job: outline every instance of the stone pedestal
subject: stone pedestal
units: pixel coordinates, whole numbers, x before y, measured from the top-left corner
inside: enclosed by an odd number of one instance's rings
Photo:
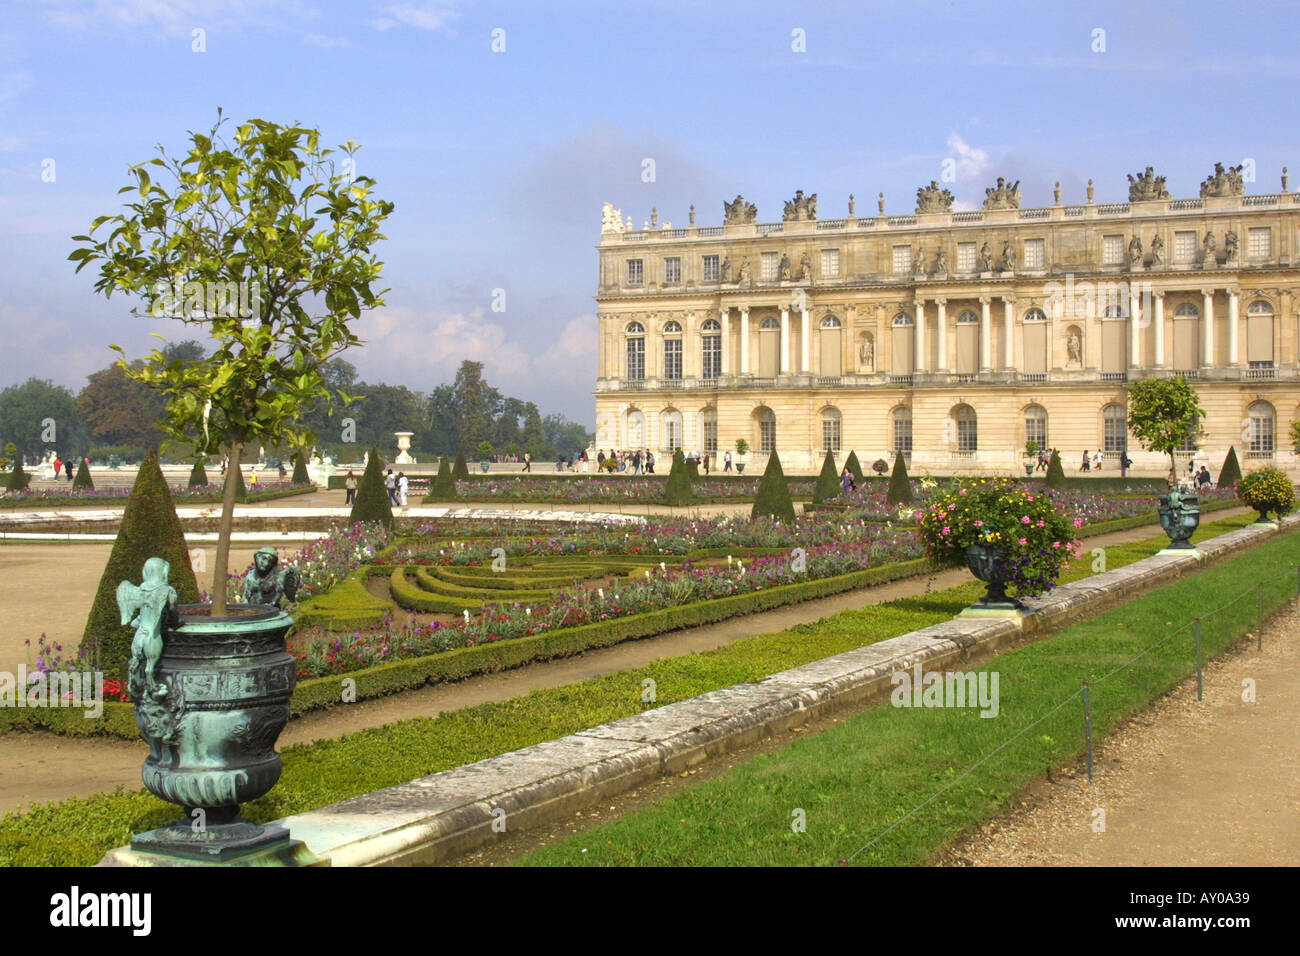
[[[397,442],[398,453],[395,459],[395,464],[404,465],[416,463],[416,459],[411,456],[409,452],[411,440],[414,433],[410,432],[396,432],[395,435]]]

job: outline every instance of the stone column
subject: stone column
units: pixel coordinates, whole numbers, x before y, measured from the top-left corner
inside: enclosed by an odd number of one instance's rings
[[[1135,286],[1130,285],[1129,290],[1129,355],[1128,368],[1137,368],[1140,364],[1140,301],[1139,294]]]
[[[947,372],[948,368],[947,355],[947,335],[946,298],[937,298],[936,302],[937,310],[937,357],[936,370],[940,372]]]
[[[1014,297],[1003,296],[1004,314],[1004,367],[1007,371],[1014,369]]]
[[[927,370],[926,358],[925,313],[925,300],[917,298],[915,305],[914,366],[914,372],[923,372]]]
[[[981,305],[980,352],[979,360],[980,372],[991,372],[991,297],[981,297],[979,301]]]
[[[1165,366],[1164,313],[1163,301],[1164,295],[1163,291],[1152,292],[1154,339],[1154,366],[1160,368]]]
[[[778,370],[780,374],[787,374],[789,370],[789,311],[788,307],[783,306],[781,310],[779,350],[779,366]]]
[[[720,371],[722,376],[731,375],[731,347],[729,333],[730,329],[729,322],[729,307],[723,307],[720,312],[721,330],[721,367]]]
[[[1203,304],[1201,317],[1202,325],[1202,348],[1201,367],[1211,367],[1214,362],[1213,301],[1214,289],[1202,289]]]
[[[1239,365],[1239,297],[1238,290],[1231,289],[1227,290],[1228,303],[1228,364],[1234,367]]]
[[[749,305],[741,305],[740,310],[740,374],[750,374],[749,349],[750,336],[749,329]]]
[[[801,314],[801,363],[800,372],[807,374],[810,369],[810,306],[805,297]]]

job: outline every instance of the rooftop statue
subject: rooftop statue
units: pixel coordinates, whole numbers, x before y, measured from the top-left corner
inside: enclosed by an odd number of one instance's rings
[[[244,582],[244,602],[248,604],[267,605],[280,608],[282,597],[294,602],[302,582],[300,574],[294,566],[279,567],[279,558],[276,549],[271,546],[264,546],[257,551]]]
[[[785,203],[783,217],[783,221],[809,221],[816,220],[816,203],[817,197],[815,193],[806,198],[801,190],[796,190],[795,197]]]
[[[1162,176],[1156,176],[1153,171],[1153,167],[1147,166],[1144,172],[1136,177],[1132,174],[1128,175],[1129,187],[1129,201],[1165,200],[1171,198],[1166,186],[1166,179]]]
[[[738,194],[735,200],[729,203],[724,200],[724,225],[752,223],[756,222],[757,212],[756,205],[745,201],[742,196]]]
[[[928,186],[918,188],[916,213],[943,213],[952,211],[953,196],[948,189],[941,188],[937,182],[932,180]]]
[[[1225,168],[1222,163],[1215,163],[1214,173],[1200,184],[1200,198],[1241,196],[1245,193],[1242,173],[1245,164],[1240,164],[1234,167]]]
[[[1003,177],[998,177],[994,187],[986,188],[986,199],[983,205],[984,210],[1007,209],[1015,209],[1020,207],[1019,180],[1008,185]]]
[[[621,215],[621,210],[615,209],[610,202],[604,202],[602,209],[602,224],[601,229],[602,233],[611,232],[620,233],[624,231]]]

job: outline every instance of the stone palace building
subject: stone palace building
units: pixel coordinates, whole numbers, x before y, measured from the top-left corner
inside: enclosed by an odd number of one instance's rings
[[[674,228],[653,216],[640,231],[606,203],[599,252],[596,448],[723,453],[745,438],[752,471],[776,448],[787,470],[816,470],[827,448],[842,458],[854,449],[865,467],[899,449],[923,472],[1017,471],[1029,439],[1060,449],[1067,472],[1077,471],[1083,450],[1104,451],[1110,473],[1124,448],[1140,470],[1165,471],[1167,458],[1145,451],[1126,433],[1127,385],[1142,378],[1184,376],[1195,385],[1206,414],[1185,453],[1208,461],[1214,473],[1232,444],[1247,468],[1266,459],[1291,466],[1290,423],[1299,416],[1300,196],[1290,192],[1284,168],[1281,193],[1246,195],[1241,169],[1216,166],[1195,199],[1173,199],[1151,168],[1130,178],[1129,202],[1095,204],[1091,180],[1085,205],[1055,205],[1020,209],[1018,184],[997,180],[980,210],[952,211],[953,196],[936,182],[918,189],[915,213],[892,215],[858,216],[851,195],[846,218],[818,219],[816,196],[796,192],[780,222],[759,222],[755,206],[739,197],[724,205],[724,225],[703,227]]]

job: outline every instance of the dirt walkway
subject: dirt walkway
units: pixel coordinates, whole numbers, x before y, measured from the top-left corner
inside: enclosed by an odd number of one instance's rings
[[[708,650],[751,635],[775,632],[849,609],[857,609],[903,597],[949,588],[972,580],[966,570],[952,570],[930,577],[914,578],[691,629],[687,629],[509,671],[484,675],[312,713],[290,723],[280,738],[280,746],[326,739],[394,722],[521,696],[533,690],[562,686],[596,676],[638,668],[654,660]],[[13,734],[0,735],[0,814],[32,802],[44,802],[110,790],[119,784],[131,789],[140,787],[140,766],[147,749],[142,742],[104,738],[76,739],[43,733]],[[1088,539],[1089,548],[1116,546],[1151,537],[1152,528],[1147,526]],[[1237,513],[1231,510],[1215,514],[1215,520]]]
[[[1080,772],[1037,782],[1018,799],[1016,809],[958,842],[946,855],[947,865],[1002,866],[1300,866],[1300,724],[1295,711],[1300,695],[1300,609],[1293,605],[1264,626],[1262,652],[1252,636],[1205,669],[1204,702],[1197,703],[1194,677],[1106,739],[1096,758],[1093,784]],[[1256,702],[1243,701],[1246,681],[1254,681]],[[1097,808],[1105,811],[1104,832],[1093,831]]]

